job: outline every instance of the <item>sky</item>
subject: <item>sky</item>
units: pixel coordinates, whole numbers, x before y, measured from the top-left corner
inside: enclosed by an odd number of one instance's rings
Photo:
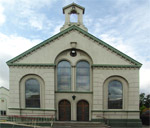
[[[84,25],[88,28],[88,32],[92,34],[102,40],[143,64],[140,70],[140,92],[143,93],[150,94],[150,0],[0,0],[0,86],[3,86],[9,89],[9,69],[6,63],[9,60],[22,53],[32,47],[52,36],[58,33],[63,25],[65,20],[65,15],[61,12],[63,7],[74,2],[84,7],[85,7],[85,13],[83,19]],[[73,22],[74,18],[71,19]]]

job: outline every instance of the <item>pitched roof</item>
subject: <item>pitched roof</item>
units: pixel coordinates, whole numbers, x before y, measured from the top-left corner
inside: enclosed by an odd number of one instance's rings
[[[8,91],[10,90],[6,88],[2,86],[1,85],[0,89],[4,89]]]
[[[73,3],[68,5],[64,7],[63,8],[63,12],[64,14],[64,10],[72,6],[75,6],[83,10],[83,14],[84,14],[85,8],[75,3]]]
[[[78,27],[74,25],[62,31],[46,40],[35,46],[21,54],[10,60],[6,62],[8,66],[11,65],[15,65],[14,62],[29,54],[34,51],[38,49],[46,44],[47,44],[51,42],[61,36],[73,30],[79,31],[81,33],[95,41],[99,43],[105,47],[119,55],[125,59],[132,63],[137,67],[141,67],[142,65],[142,64],[130,57],[120,51],[113,47],[101,40],[89,33]]]

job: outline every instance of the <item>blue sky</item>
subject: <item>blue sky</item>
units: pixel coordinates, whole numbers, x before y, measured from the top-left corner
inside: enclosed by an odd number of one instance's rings
[[[126,54],[142,63],[143,65],[140,71],[140,92],[150,93],[150,29],[150,0],[0,0],[0,86],[3,86],[9,88],[9,71],[7,66],[5,62],[14,57],[25,51],[35,45],[59,32],[60,26],[61,28],[64,23],[65,18],[62,12],[62,8],[67,5],[73,2],[85,7],[84,21],[84,25],[88,28],[88,32],[92,34],[116,48]]]

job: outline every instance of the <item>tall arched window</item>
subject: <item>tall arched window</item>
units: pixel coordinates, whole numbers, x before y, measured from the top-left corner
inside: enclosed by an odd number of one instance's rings
[[[71,64],[67,61],[62,61],[58,63],[57,70],[57,87],[58,91],[70,91],[71,89]]]
[[[123,104],[123,87],[121,82],[116,80],[112,80],[114,81],[109,82],[108,87],[108,109],[122,109],[123,107],[122,108]]]
[[[80,61],[77,63],[76,70],[76,90],[79,91],[89,91],[90,89],[90,66],[88,62],[86,61]]]
[[[26,79],[25,86],[25,103],[26,101],[25,105],[26,107],[35,108],[40,108],[40,85],[38,81],[36,79],[32,78],[27,80]]]

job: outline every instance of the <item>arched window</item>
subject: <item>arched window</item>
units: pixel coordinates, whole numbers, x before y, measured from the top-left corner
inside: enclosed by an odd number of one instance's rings
[[[109,82],[108,87],[108,109],[122,109],[123,107],[122,108],[123,104],[123,87],[121,82],[117,80],[112,80],[114,81]]]
[[[79,91],[89,91],[90,89],[90,66],[88,62],[86,61],[80,61],[77,63],[76,70],[76,90]]]
[[[39,83],[36,79],[32,78],[27,80],[26,79],[25,86],[25,106],[31,108],[40,108],[40,84]]]
[[[58,63],[57,70],[57,87],[58,91],[70,91],[71,89],[71,64],[67,61],[62,61]]]

